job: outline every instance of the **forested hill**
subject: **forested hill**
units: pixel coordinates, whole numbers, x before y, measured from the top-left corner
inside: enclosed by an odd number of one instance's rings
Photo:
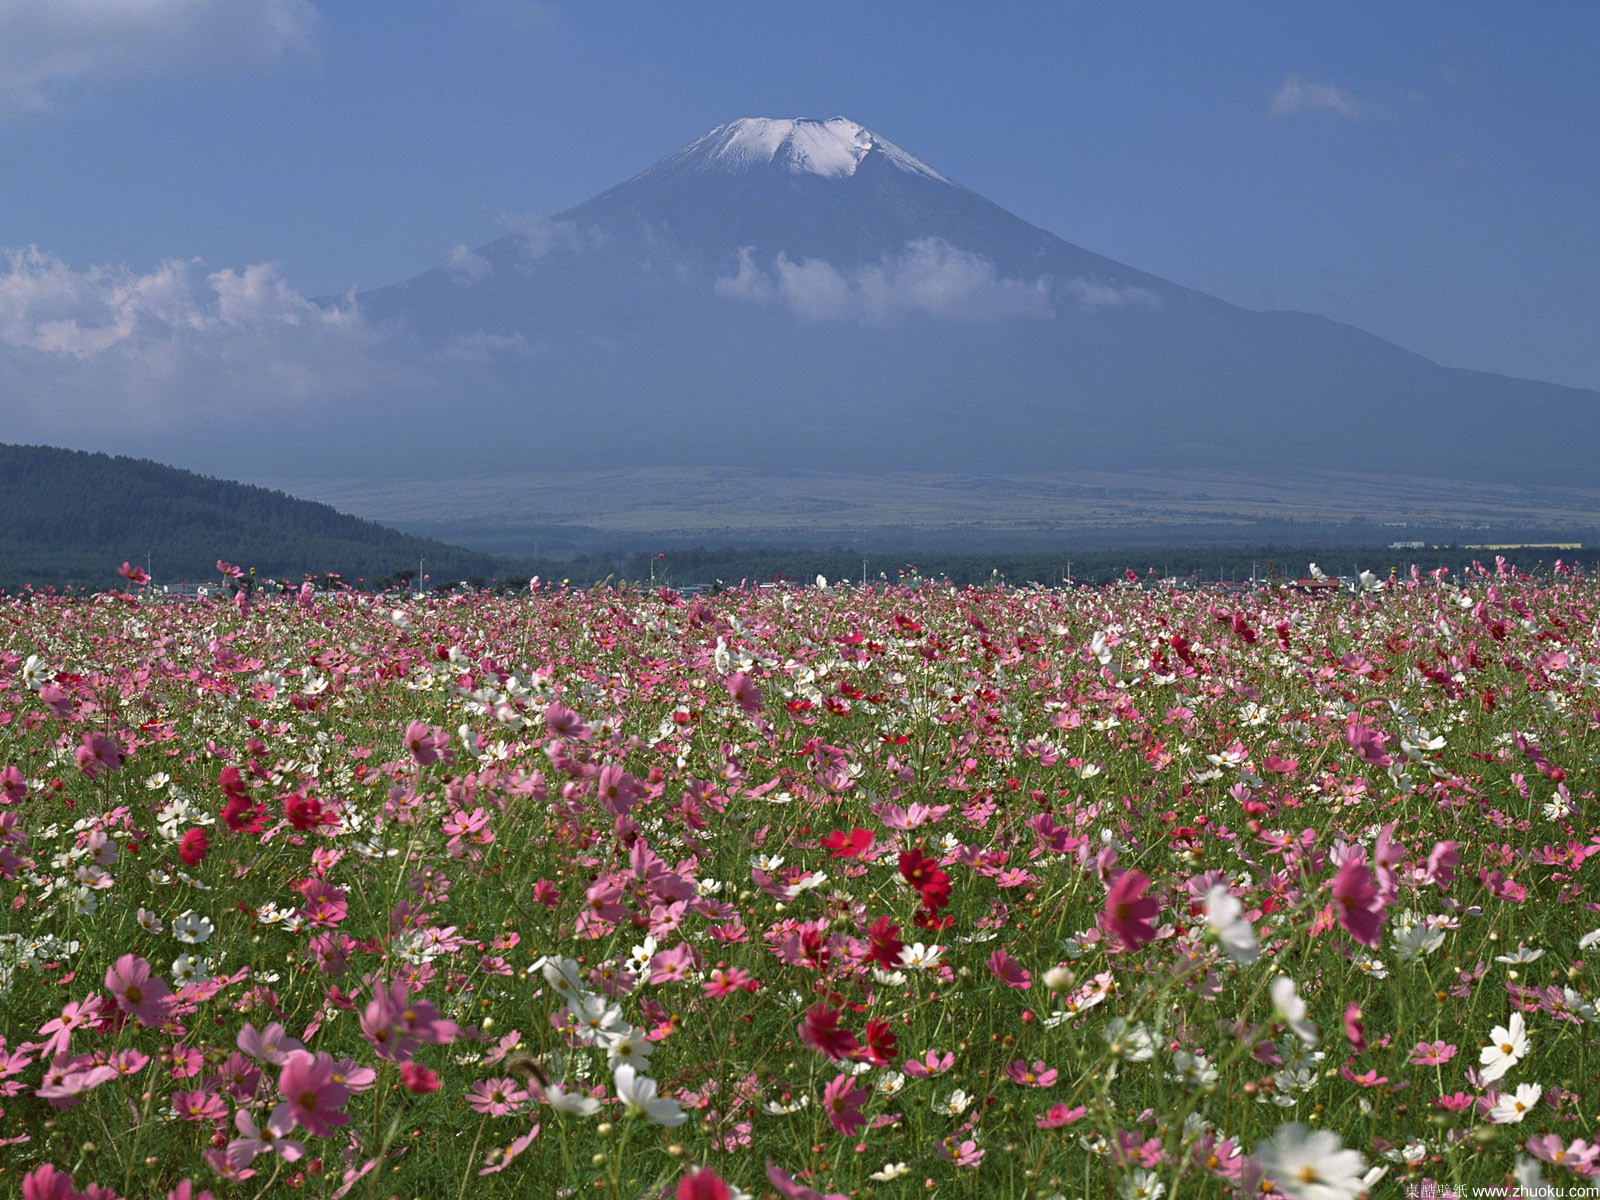
[[[148,560],[155,585],[216,582],[219,558],[257,572],[258,577],[292,580],[334,571],[351,584],[413,575],[419,567],[436,582],[492,578],[500,562],[491,556],[408,535],[280,492],[196,474],[147,460],[45,447],[0,444],[0,588],[14,590],[25,584],[109,586],[122,583],[115,571],[125,560],[143,568]]]

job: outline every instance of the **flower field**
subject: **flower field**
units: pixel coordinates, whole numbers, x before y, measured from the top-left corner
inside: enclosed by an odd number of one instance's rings
[[[1500,566],[1461,577],[1412,573],[1359,595],[902,587],[734,590],[717,596],[535,586],[521,596],[312,594],[159,603],[135,594],[0,599],[0,1196],[38,1197],[580,1197],[875,1196],[1092,1197],[1446,1195],[1505,1184],[1539,1196],[1600,1184],[1600,823],[1600,583],[1568,573],[1532,580]]]

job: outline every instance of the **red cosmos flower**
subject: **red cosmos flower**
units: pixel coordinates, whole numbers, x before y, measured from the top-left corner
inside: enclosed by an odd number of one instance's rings
[[[320,800],[302,796],[297,793],[290,793],[284,797],[285,815],[294,829],[304,832],[325,824],[332,824],[334,819],[324,813]]]
[[[899,853],[899,872],[919,894],[923,905],[929,910],[930,915],[948,904],[950,896],[950,883],[948,875],[939,867],[938,860],[925,854],[918,847]]]
[[[1155,899],[1144,895],[1151,880],[1135,869],[1123,873],[1110,888],[1101,918],[1102,927],[1118,936],[1128,948],[1133,949],[1154,939],[1155,931],[1149,922],[1159,914],[1159,904]]]
[[[203,829],[192,828],[181,838],[179,850],[180,859],[188,866],[196,866],[205,859],[210,847],[209,839]]]
[[[870,830],[854,827],[848,835],[842,829],[831,832],[821,840],[821,845],[832,852],[830,857],[843,858],[863,857],[871,851],[874,843],[874,835]]]
[[[406,1089],[417,1094],[426,1094],[438,1090],[441,1085],[440,1077],[429,1068],[413,1060],[405,1063],[401,1068],[401,1080]]]
[[[868,1019],[865,1032],[866,1044],[865,1051],[857,1054],[861,1060],[871,1062],[879,1066],[888,1066],[894,1059],[897,1049],[897,1036],[888,1022],[877,1018]]]
[[[833,1060],[838,1061],[855,1058],[861,1049],[855,1035],[848,1030],[839,1027],[841,1010],[829,1007],[823,1002],[819,1002],[807,1010],[804,1021],[797,1027],[802,1041],[810,1048]]]
[[[896,970],[900,964],[900,952],[905,946],[899,935],[899,927],[889,917],[883,916],[874,921],[869,928],[869,939],[868,960],[876,963],[886,970]]]

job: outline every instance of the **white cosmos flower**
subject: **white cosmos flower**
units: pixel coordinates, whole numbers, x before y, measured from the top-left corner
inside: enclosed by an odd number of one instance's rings
[[[1493,1082],[1501,1078],[1529,1052],[1530,1040],[1527,1035],[1525,1021],[1520,1011],[1512,1013],[1507,1026],[1495,1026],[1491,1033],[1490,1044],[1480,1050],[1481,1078],[1484,1082]]]
[[[1206,921],[1211,931],[1215,934],[1225,953],[1235,962],[1241,965],[1253,965],[1259,958],[1259,946],[1252,926],[1242,915],[1242,906],[1226,884],[1218,883],[1211,888],[1206,898]]]
[[[901,963],[904,967],[926,970],[938,965],[944,954],[944,947],[938,945],[928,946],[919,942],[902,948],[899,955]]]
[[[614,1084],[618,1097],[623,1100],[630,1112],[639,1112],[650,1122],[674,1129],[688,1121],[688,1115],[676,1100],[659,1097],[655,1080],[639,1074],[633,1065],[625,1063],[614,1070]]]
[[[584,1117],[592,1116],[600,1110],[600,1102],[590,1096],[567,1092],[565,1088],[558,1084],[551,1084],[542,1088],[545,1101],[556,1110]]]
[[[1279,1128],[1271,1138],[1256,1147],[1264,1178],[1272,1180],[1275,1190],[1301,1200],[1353,1200],[1367,1189],[1364,1179],[1365,1161],[1358,1151],[1343,1148],[1339,1135],[1327,1130],[1310,1131],[1297,1122]]]
[[[911,1169],[906,1162],[890,1162],[878,1171],[871,1173],[870,1178],[880,1182],[888,1182],[909,1174]]]
[[[209,978],[209,967],[205,958],[185,953],[178,956],[172,964],[171,973],[174,982],[180,984],[202,981]]]
[[[543,956],[534,963],[550,986],[570,1002],[576,997],[583,995],[585,991],[581,969],[575,960],[562,957]]]
[[[1520,1123],[1538,1102],[1542,1094],[1542,1086],[1538,1084],[1519,1084],[1513,1094],[1501,1094],[1487,1116],[1489,1122],[1499,1124]]]
[[[568,1001],[568,1008],[578,1028],[578,1036],[596,1045],[603,1036],[622,1032],[630,1028],[624,1019],[621,1007],[598,995],[586,995]]]
[[[201,944],[210,939],[214,932],[214,926],[208,918],[189,909],[172,922],[172,934],[178,940],[187,944]]]
[[[1314,1023],[1309,1020],[1307,1006],[1298,993],[1296,982],[1286,976],[1278,976],[1271,985],[1271,996],[1274,1008],[1286,1025],[1309,1047],[1318,1044],[1320,1035]]]
[[[1530,948],[1519,942],[1517,949],[1507,954],[1496,956],[1495,961],[1506,964],[1519,965],[1535,961],[1544,954],[1544,950],[1540,948]]]
[[[599,1043],[606,1049],[609,1067],[615,1068],[624,1063],[633,1063],[642,1069],[647,1067],[649,1058],[656,1048],[656,1043],[649,1041],[642,1030],[630,1025],[618,1030],[600,1031],[597,1035]]]
[[[938,1112],[952,1116],[961,1116],[972,1103],[972,1098],[964,1090],[957,1088],[947,1099],[934,1106]]]

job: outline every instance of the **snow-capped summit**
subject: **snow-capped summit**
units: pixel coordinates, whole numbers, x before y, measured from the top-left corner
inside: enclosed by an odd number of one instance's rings
[[[825,121],[804,119],[742,118],[714,129],[685,148],[676,157],[725,170],[742,171],[773,162],[794,173],[808,173],[831,179],[853,175],[866,155],[876,152],[898,168],[948,183],[937,171],[897,146],[850,119],[841,116]]]

